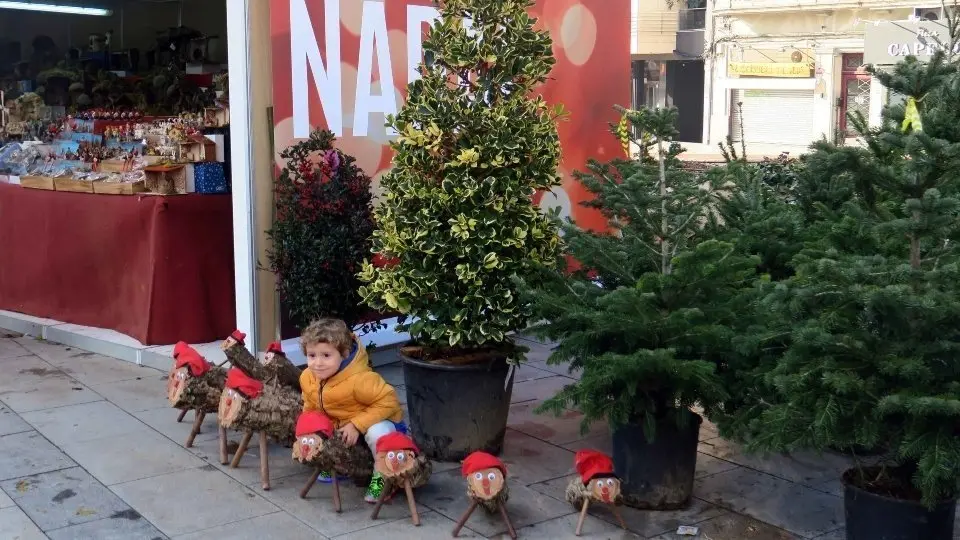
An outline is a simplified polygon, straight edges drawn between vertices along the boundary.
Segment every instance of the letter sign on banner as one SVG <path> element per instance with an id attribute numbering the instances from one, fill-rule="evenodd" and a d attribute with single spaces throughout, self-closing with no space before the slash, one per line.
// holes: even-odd
<path id="1" fill-rule="evenodd" d="M 341 150 L 356 157 L 359 165 L 373 178 L 375 191 L 393 156 L 388 144 L 394 134 L 384 126 L 384 115 L 397 112 L 406 96 L 406 85 L 416 77 L 425 33 L 439 12 L 431 0 L 270 0 L 276 164 L 282 168 L 281 151 L 319 126 L 336 133 Z M 562 207 L 562 214 L 572 217 L 583 227 L 605 229 L 604 217 L 578 204 L 589 196 L 573 178 L 571 172 L 582 169 L 589 158 L 605 160 L 619 156 L 620 144 L 609 132 L 609 124 L 619 120 L 613 104 L 631 105 L 630 4 L 624 0 L 538 0 L 530 12 L 551 35 L 556 63 L 549 82 L 540 91 L 550 104 L 563 104 L 570 115 L 558 125 L 563 153 L 561 168 L 563 186 L 535 197 L 542 207 Z"/>

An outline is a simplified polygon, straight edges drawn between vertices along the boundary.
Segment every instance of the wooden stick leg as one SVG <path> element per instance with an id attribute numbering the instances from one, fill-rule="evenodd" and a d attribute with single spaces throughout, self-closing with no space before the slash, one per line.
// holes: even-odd
<path id="1" fill-rule="evenodd" d="M 260 453 L 260 468 L 262 487 L 263 490 L 270 490 L 269 462 L 268 443 L 268 436 L 266 432 L 260 432 L 260 439 L 259 449 Z"/>
<path id="2" fill-rule="evenodd" d="M 202 423 L 203 423 L 206 413 L 198 410 L 196 413 L 196 417 L 190 434 L 185 444 L 185 448 L 191 448 L 197 435 L 200 433 Z"/>
<path id="3" fill-rule="evenodd" d="M 333 496 L 333 500 L 335 512 L 340 513 L 342 510 L 341 499 L 339 487 L 338 473 L 335 471 L 333 471 L 332 478 Z"/>
<path id="4" fill-rule="evenodd" d="M 409 480 L 405 478 L 404 485 L 408 506 L 410 511 L 413 523 L 416 526 L 420 526 L 420 517 L 417 509 L 412 487 Z"/>
<path id="5" fill-rule="evenodd" d="M 581 535 L 582 529 L 587 513 L 589 505 L 590 499 L 585 498 L 584 502 L 579 518 L 575 533 L 576 537 Z"/>
<path id="6" fill-rule="evenodd" d="M 300 492 L 300 498 L 305 499 L 312 488 L 315 484 L 321 473 L 321 468 L 317 468 L 311 475 L 308 482 Z"/>
<path id="7" fill-rule="evenodd" d="M 453 530 L 452 535 L 455 539 L 457 537 L 460 531 L 475 510 L 479 503 L 479 500 L 473 499 L 470 505 L 466 511 L 461 517 L 456 524 Z"/>
<path id="8" fill-rule="evenodd" d="M 378 516 L 382 506 L 386 500 L 388 495 L 388 490 L 384 489 L 381 493 L 380 497 L 379 497 L 371 515 L 371 520 L 376 520 Z"/>
<path id="9" fill-rule="evenodd" d="M 517 536 L 516 532 L 510 519 L 505 507 L 502 502 L 498 503 L 498 508 L 503 519 L 506 524 L 508 529 L 508 533 L 512 540 L 516 540 Z"/>
<path id="10" fill-rule="evenodd" d="M 621 527 L 625 530 L 627 529 L 627 525 L 626 525 L 619 508 L 615 505 L 611 505 L 611 510 L 617 519 Z"/>
<path id="11" fill-rule="evenodd" d="M 242 437 L 237 450 L 233 457 L 233 459 L 230 463 L 230 468 L 237 468 L 239 464 L 240 460 L 245 453 L 248 447 L 250 441 L 253 435 L 253 431 L 248 431 Z"/>
<path id="12" fill-rule="evenodd" d="M 182 422 L 188 411 L 188 409 L 181 409 L 179 414 L 177 418 L 178 423 Z"/>
<path id="13" fill-rule="evenodd" d="M 219 447 L 220 461 L 222 465 L 226 465 L 229 460 L 227 450 L 227 431 L 225 427 L 219 426 Z"/>

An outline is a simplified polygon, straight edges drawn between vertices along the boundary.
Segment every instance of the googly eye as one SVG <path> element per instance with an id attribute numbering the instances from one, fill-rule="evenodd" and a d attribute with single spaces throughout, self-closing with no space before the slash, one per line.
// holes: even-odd
<path id="1" fill-rule="evenodd" d="M 313 445 L 316 444 L 316 439 L 312 437 L 311 437 L 307 439 L 309 445 Z"/>
<path id="2" fill-rule="evenodd" d="M 300 441 L 302 445 L 307 445 L 309 440 L 309 439 L 305 437 L 300 440 L 302 441 Z"/>
<path id="3" fill-rule="evenodd" d="M 477 472 L 474 476 L 477 481 L 482 480 L 483 476 L 483 474 L 479 472 Z"/>
<path id="4" fill-rule="evenodd" d="M 613 487 L 615 483 L 613 479 L 611 478 L 612 479 L 607 479 L 606 483 L 608 487 Z"/>
<path id="5" fill-rule="evenodd" d="M 496 480 L 497 475 L 493 472 L 489 472 L 487 476 L 490 481 L 492 481 Z"/>
<path id="6" fill-rule="evenodd" d="M 404 452 L 399 452 L 398 454 L 397 452 L 397 457 L 398 461 L 404 461 L 406 458 L 406 454 L 405 456 Z"/>
<path id="7" fill-rule="evenodd" d="M 387 453 L 386 457 L 389 459 L 393 459 L 397 457 L 397 455 L 395 452 L 391 451 Z"/>

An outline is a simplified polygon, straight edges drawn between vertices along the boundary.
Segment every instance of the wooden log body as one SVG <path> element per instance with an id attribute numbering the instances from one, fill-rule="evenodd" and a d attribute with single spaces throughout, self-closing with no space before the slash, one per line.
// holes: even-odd
<path id="1" fill-rule="evenodd" d="M 270 374 L 254 355 L 241 343 L 229 339 L 225 344 L 223 350 L 228 360 L 232 366 L 241 370 L 248 376 L 263 382 L 267 380 Z"/>
<path id="2" fill-rule="evenodd" d="M 188 410 L 196 410 L 206 413 L 216 412 L 219 406 L 222 390 L 225 384 L 226 370 L 218 367 L 213 367 L 201 376 L 195 377 L 190 372 L 188 366 L 178 368 L 174 366 L 168 374 L 167 393 L 169 402 L 173 408 Z"/>
<path id="3" fill-rule="evenodd" d="M 266 378 L 263 382 L 268 385 L 277 386 L 284 386 L 299 390 L 300 389 L 299 380 L 301 369 L 294 365 L 285 355 L 278 353 L 268 352 L 263 363 L 263 367 L 266 374 Z"/>
<path id="4" fill-rule="evenodd" d="M 296 421 L 303 404 L 300 392 L 286 387 L 273 387 L 265 386 L 263 391 L 257 398 L 249 399 L 236 390 L 228 388 L 222 392 L 218 410 L 218 419 L 222 427 L 250 432 L 261 432 L 282 443 L 288 443 L 293 439 Z"/>
<path id="5" fill-rule="evenodd" d="M 577 512 L 581 511 L 584 500 L 591 499 L 591 503 L 599 503 L 604 504 L 604 502 L 596 497 L 590 485 L 585 485 L 579 476 L 575 476 L 570 479 L 565 491 L 565 499 Z M 613 505 L 618 505 L 622 504 L 622 497 L 619 490 L 619 479 L 617 483 Z"/>
<path id="6" fill-rule="evenodd" d="M 296 438 L 293 445 L 292 458 L 302 463 L 314 466 L 323 471 L 341 476 L 347 476 L 355 480 L 369 479 L 373 473 L 373 456 L 369 448 L 361 440 L 355 446 L 347 446 L 337 437 L 328 438 L 320 434 L 308 434 Z"/>

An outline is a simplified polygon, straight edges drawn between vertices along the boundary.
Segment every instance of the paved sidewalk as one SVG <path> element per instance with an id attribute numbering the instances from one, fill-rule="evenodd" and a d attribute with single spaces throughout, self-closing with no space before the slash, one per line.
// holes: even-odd
<path id="1" fill-rule="evenodd" d="M 456 464 L 437 464 L 431 482 L 416 493 L 422 513 L 422 527 L 412 527 L 403 497 L 384 507 L 378 522 L 369 520 L 370 506 L 362 502 L 362 490 L 351 486 L 343 489 L 343 514 L 333 513 L 329 486 L 317 485 L 305 501 L 297 496 L 310 471 L 291 460 L 289 448 L 271 447 L 271 491 L 260 490 L 257 448 L 252 448 L 236 470 L 219 465 L 215 415 L 210 415 L 193 449 L 183 448 L 193 414 L 179 424 L 165 397 L 165 372 L 27 337 L 0 333 L 0 540 L 69 539 L 125 540 L 182 539 L 396 539 L 449 538 L 455 521 L 467 506 L 464 484 Z M 843 516 L 838 477 L 846 463 L 837 456 L 775 456 L 764 459 L 743 455 L 736 446 L 716 437 L 716 430 L 707 422 L 703 425 L 694 500 L 689 509 L 673 512 L 623 511 L 630 532 L 622 531 L 602 508 L 585 523 L 583 538 L 684 539 L 674 533 L 678 525 L 698 525 L 701 540 L 843 540 Z M 510 470 L 510 513 L 521 539 L 574 538 L 576 512 L 562 500 L 576 450 L 590 447 L 609 451 L 608 430 L 597 428 L 586 437 L 580 436 L 578 414 L 557 418 L 533 414 L 537 403 L 571 381 L 565 369 L 546 365 L 547 347 L 532 342 L 531 361 L 518 372 L 504 458 Z M 502 522 L 476 511 L 460 536 L 506 538 Z M 402 371 L 398 363 L 378 369 L 404 396 Z"/>

